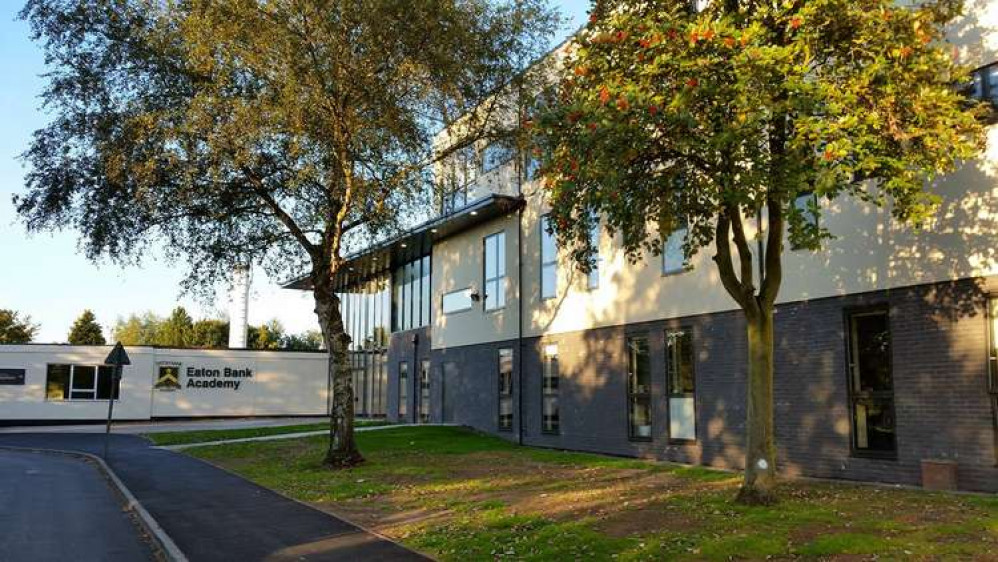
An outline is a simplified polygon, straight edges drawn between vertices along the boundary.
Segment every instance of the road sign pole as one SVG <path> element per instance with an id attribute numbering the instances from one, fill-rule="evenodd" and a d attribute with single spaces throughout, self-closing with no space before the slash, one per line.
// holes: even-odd
<path id="1" fill-rule="evenodd" d="M 115 396 L 115 390 L 119 387 L 121 378 L 122 369 L 122 365 L 115 365 L 111 391 L 109 396 L 108 411 L 108 415 L 106 425 L 106 430 L 104 444 L 104 453 L 103 457 L 105 461 L 108 461 L 108 453 L 112 419 L 113 417 L 113 408 Z"/>

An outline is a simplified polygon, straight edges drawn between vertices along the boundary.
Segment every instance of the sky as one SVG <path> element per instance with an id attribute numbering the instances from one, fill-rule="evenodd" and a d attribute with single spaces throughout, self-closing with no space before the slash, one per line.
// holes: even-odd
<path id="1" fill-rule="evenodd" d="M 152 254 L 138 266 L 123 267 L 107 263 L 91 263 L 78 251 L 77 234 L 72 231 L 28 235 L 15 212 L 11 196 L 24 191 L 25 164 L 18 157 L 28 146 L 33 132 L 45 126 L 50 117 L 42 110 L 39 96 L 44 86 L 45 66 L 41 49 L 30 40 L 28 24 L 15 18 L 22 4 L 15 0 L 1 0 L 0 5 L 0 309 L 11 309 L 29 316 L 40 327 L 35 342 L 64 342 L 74 319 L 85 309 L 91 309 L 107 332 L 118 318 L 149 310 L 164 317 L 177 305 L 184 306 L 195 318 L 224 316 L 228 307 L 227 295 L 221 293 L 213 303 L 203 303 L 181 296 L 180 284 L 185 268 L 185 264 L 170 264 Z M 277 318 L 289 332 L 295 333 L 317 328 L 310 294 L 281 289 L 260 271 L 254 271 L 249 310 L 249 322 L 256 325 Z M 556 43 L 583 24 L 589 4 L 588 0 L 552 0 L 568 21 L 555 37 Z"/>

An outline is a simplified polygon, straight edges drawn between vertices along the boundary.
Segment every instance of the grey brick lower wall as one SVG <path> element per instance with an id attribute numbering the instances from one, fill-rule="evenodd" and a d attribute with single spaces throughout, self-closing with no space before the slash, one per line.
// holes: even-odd
<path id="1" fill-rule="evenodd" d="M 957 462 L 960 488 L 998 492 L 994 420 L 987 385 L 988 339 L 985 280 L 966 280 L 949 284 L 921 286 L 780 305 L 776 313 L 775 402 L 776 433 L 781 470 L 787 474 L 919 485 L 922 459 L 949 459 Z M 520 347 L 523 367 L 522 439 L 527 445 L 645 457 L 730 468 L 742 467 L 746 379 L 744 322 L 739 311 L 584 331 L 523 340 Z M 862 458 L 851 454 L 851 425 L 847 377 L 846 312 L 853 308 L 873 305 L 889 307 L 892 343 L 897 455 L 893 460 Z M 458 423 L 515 440 L 521 419 L 514 415 L 514 433 L 497 432 L 498 348 L 517 346 L 511 341 L 431 351 L 434 405 L 433 420 Z M 665 332 L 674 327 L 694 331 L 697 441 L 672 443 L 668 436 L 668 404 L 665 385 Z M 639 333 L 649 338 L 652 377 L 653 437 L 649 442 L 628 440 L 625 338 Z M 541 433 L 541 354 L 544 344 L 559 344 L 561 431 L 557 436 Z M 397 359 L 403 352 L 390 353 L 391 380 L 397 381 Z M 389 390 L 390 410 L 397 390 Z M 514 357 L 514 369 L 518 369 L 521 357 Z M 514 401 L 521 389 L 514 384 Z"/>

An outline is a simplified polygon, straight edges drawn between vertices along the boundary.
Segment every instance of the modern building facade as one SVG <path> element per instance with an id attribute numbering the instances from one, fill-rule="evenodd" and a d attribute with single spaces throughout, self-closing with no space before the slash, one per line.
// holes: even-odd
<path id="1" fill-rule="evenodd" d="M 495 146 L 477 146 L 454 156 L 442 172 L 458 187 L 443 196 L 439 216 L 402 236 L 353 255 L 339 287 L 355 348 L 358 412 L 405 422 L 448 422 L 462 424 L 529 445 L 626 455 L 733 468 L 742 466 L 746 402 L 746 346 L 742 314 L 721 286 L 707 247 L 685 265 L 676 235 L 668 238 L 664 253 L 631 265 L 607 232 L 593 232 L 600 254 L 594 273 L 580 274 L 545 230 L 546 203 L 529 159 Z M 836 236 L 821 252 L 787 251 L 776 319 L 776 428 L 781 469 L 785 474 L 915 484 L 921 483 L 923 461 L 942 460 L 955 465 L 959 488 L 998 492 L 998 129 L 990 127 L 986 155 L 932 186 L 944 201 L 933 223 L 919 232 L 892 221 L 889 212 L 848 199 L 821 202 L 823 223 Z M 974 96 L 998 101 L 998 41 L 998 4 L 970 1 L 970 14 L 952 34 L 961 54 L 979 69 Z"/>

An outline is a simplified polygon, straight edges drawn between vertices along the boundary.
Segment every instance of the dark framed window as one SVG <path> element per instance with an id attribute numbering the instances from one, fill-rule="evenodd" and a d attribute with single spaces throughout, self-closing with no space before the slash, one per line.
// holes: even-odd
<path id="1" fill-rule="evenodd" d="M 504 308 L 506 301 L 506 249 L 505 232 L 499 232 L 488 236 L 484 240 L 484 274 L 485 282 L 484 307 L 487 312 Z"/>
<path id="2" fill-rule="evenodd" d="M 46 389 L 46 399 L 52 401 L 75 400 L 79 401 L 94 400 L 107 400 L 111 398 L 112 392 L 115 400 L 120 398 L 120 382 L 114 382 L 114 367 L 101 365 L 49 364 L 47 368 Z"/>
<path id="3" fill-rule="evenodd" d="M 872 308 L 847 312 L 848 384 L 850 398 L 853 453 L 859 456 L 871 456 L 892 458 L 896 456 L 896 429 L 893 384 L 891 338 L 888 308 Z"/>
<path id="4" fill-rule="evenodd" d="M 557 287 L 557 249 L 555 237 L 549 230 L 549 215 L 543 215 L 540 221 L 540 246 L 541 266 L 540 295 L 541 299 L 547 299 L 556 297 Z"/>
<path id="5" fill-rule="evenodd" d="M 430 321 L 431 275 L 432 264 L 430 256 L 426 255 L 399 266 L 393 271 L 392 280 L 394 297 L 393 308 L 393 332 L 406 331 L 429 325 Z M 361 306 L 365 303 L 366 299 L 362 298 L 359 302 Z M 370 297 L 375 295 L 356 295 L 360 297 Z"/>
<path id="6" fill-rule="evenodd" d="M 399 363 L 399 390 L 398 394 L 399 398 L 398 409 L 398 417 L 401 419 L 407 417 L 408 391 L 408 362 L 404 361 Z"/>
<path id="7" fill-rule="evenodd" d="M 989 307 L 990 337 L 988 371 L 988 390 L 991 400 L 994 430 L 995 450 L 998 456 L 998 297 L 991 297 L 989 300 Z"/>
<path id="8" fill-rule="evenodd" d="M 982 101 L 989 101 L 994 105 L 998 106 L 998 63 L 993 63 L 977 69 L 972 72 L 973 83 L 970 87 L 969 95 L 973 98 Z"/>
<path id="9" fill-rule="evenodd" d="M 666 332 L 666 348 L 667 390 L 669 410 L 669 438 L 674 441 L 696 441 L 696 389 L 695 360 L 693 350 L 693 334 L 690 328 Z"/>
<path id="10" fill-rule="evenodd" d="M 430 418 L 430 360 L 422 360 L 420 364 L 419 383 L 420 392 L 419 399 L 419 417 L 421 423 L 428 423 Z"/>
<path id="11" fill-rule="evenodd" d="M 628 365 L 628 380 L 627 384 L 628 404 L 629 438 L 633 440 L 652 440 L 651 377 L 650 355 L 648 338 L 644 336 L 627 337 Z"/>
<path id="12" fill-rule="evenodd" d="M 511 431 L 513 426 L 513 348 L 503 348 L 498 350 L 498 429 L 501 431 Z"/>
<path id="13" fill-rule="evenodd" d="M 548 344 L 544 346 L 542 360 L 542 433 L 549 434 L 558 434 L 560 430 L 559 390 L 560 384 L 560 371 L 557 344 Z"/>

